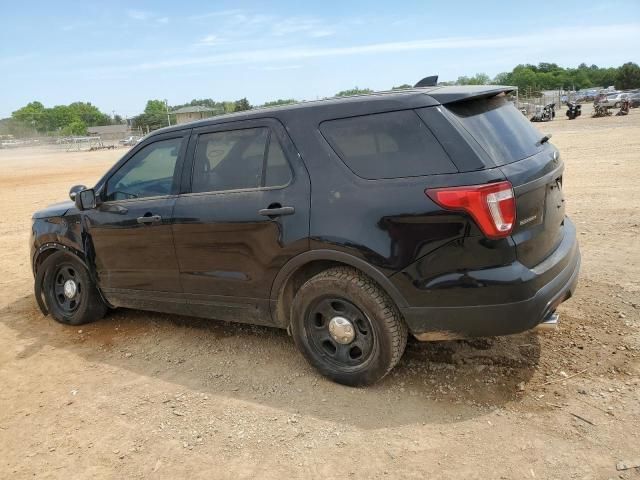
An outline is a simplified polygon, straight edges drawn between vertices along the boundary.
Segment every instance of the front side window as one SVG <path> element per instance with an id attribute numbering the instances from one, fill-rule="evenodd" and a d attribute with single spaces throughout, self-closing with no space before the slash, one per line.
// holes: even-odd
<path id="1" fill-rule="evenodd" d="M 176 138 L 152 143 L 144 147 L 126 162 L 108 181 L 106 192 L 106 201 L 171 195 L 175 170 L 183 138 Z"/>
<path id="2" fill-rule="evenodd" d="M 262 127 L 202 134 L 198 138 L 194 161 L 192 187 L 192 193 L 213 192 L 242 189 L 252 189 L 265 186 L 269 187 L 286 185 L 291 177 L 291 170 L 278 141 L 268 128 Z"/>

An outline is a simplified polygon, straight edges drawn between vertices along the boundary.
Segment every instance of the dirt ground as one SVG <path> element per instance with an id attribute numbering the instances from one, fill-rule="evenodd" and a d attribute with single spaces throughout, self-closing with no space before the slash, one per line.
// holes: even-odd
<path id="1" fill-rule="evenodd" d="M 640 461 L 640 108 L 628 116 L 593 119 L 586 115 L 570 122 L 560 113 L 554 122 L 538 125 L 542 132 L 551 132 L 566 164 L 564 179 L 568 213 L 577 224 L 584 261 L 577 295 L 559 308 L 561 323 L 559 330 L 543 335 L 528 333 L 510 337 L 434 343 L 410 342 L 401 363 L 385 380 L 370 388 L 352 389 L 328 382 L 309 368 L 284 331 L 127 310 L 112 311 L 102 322 L 77 328 L 63 326 L 40 314 L 33 299 L 28 247 L 31 212 L 66 197 L 70 186 L 79 183 L 91 185 L 124 151 L 82 153 L 32 149 L 0 150 L 0 478 L 287 478 L 576 479 L 640 478 L 640 469 L 617 470 L 618 461 Z"/>

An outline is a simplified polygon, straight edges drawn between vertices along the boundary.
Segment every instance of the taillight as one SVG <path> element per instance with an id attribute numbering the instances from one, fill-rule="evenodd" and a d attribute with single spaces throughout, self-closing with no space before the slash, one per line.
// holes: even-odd
<path id="1" fill-rule="evenodd" d="M 461 210 L 470 214 L 485 235 L 490 238 L 502 238 L 510 235 L 515 222 L 516 212 L 515 200 L 511 183 L 507 181 L 502 182 L 479 185 L 429 189 L 425 190 L 426 195 L 443 208 L 453 210 Z"/>

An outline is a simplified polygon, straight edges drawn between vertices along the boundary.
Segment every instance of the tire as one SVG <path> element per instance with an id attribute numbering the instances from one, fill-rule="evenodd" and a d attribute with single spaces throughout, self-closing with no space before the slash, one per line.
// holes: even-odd
<path id="1" fill-rule="evenodd" d="M 70 325 L 80 325 L 98 320 L 105 315 L 107 308 L 83 263 L 76 256 L 63 252 L 56 252 L 46 259 L 40 268 L 44 270 L 42 285 L 42 290 L 49 312 L 54 319 L 60 323 Z M 68 280 L 74 285 L 68 284 Z"/>
<path id="2" fill-rule="evenodd" d="M 615 102 L 617 103 L 614 103 L 613 107 L 615 108 L 619 108 L 620 106 L 620 102 Z"/>
<path id="3" fill-rule="evenodd" d="M 295 344 L 310 364 L 325 376 L 338 383 L 351 386 L 361 386 L 373 384 L 390 372 L 400 359 L 405 349 L 407 338 L 407 327 L 396 306 L 384 291 L 372 280 L 362 273 L 350 267 L 336 267 L 321 272 L 306 282 L 295 295 L 291 311 L 291 331 Z"/>

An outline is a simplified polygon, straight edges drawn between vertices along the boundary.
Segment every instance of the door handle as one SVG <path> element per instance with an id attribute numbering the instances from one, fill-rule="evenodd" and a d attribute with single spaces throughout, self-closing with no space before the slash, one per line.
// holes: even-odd
<path id="1" fill-rule="evenodd" d="M 295 208 L 290 206 L 283 207 L 278 205 L 279 206 L 271 206 L 267 208 L 259 210 L 259 214 L 265 216 L 272 217 L 279 216 L 290 215 L 295 213 Z"/>
<path id="2" fill-rule="evenodd" d="M 147 216 L 138 217 L 137 219 L 137 223 L 142 224 L 156 224 L 161 222 L 162 218 L 160 215 L 145 215 Z"/>

